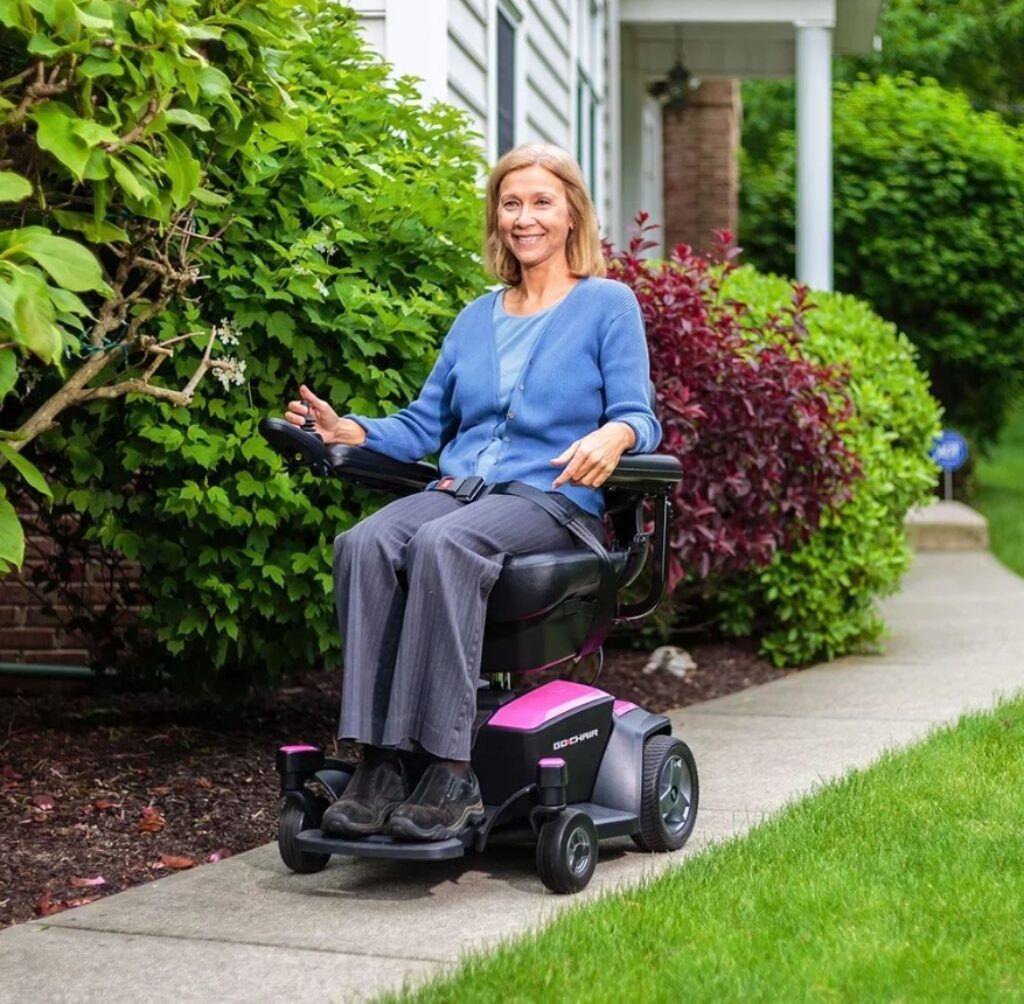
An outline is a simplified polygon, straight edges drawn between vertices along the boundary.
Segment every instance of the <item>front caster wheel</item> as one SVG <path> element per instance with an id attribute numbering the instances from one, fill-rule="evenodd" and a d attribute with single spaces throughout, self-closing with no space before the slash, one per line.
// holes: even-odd
<path id="1" fill-rule="evenodd" d="M 560 894 L 570 894 L 579 892 L 587 886 L 596 868 L 598 857 L 598 835 L 592 819 L 585 812 L 566 810 L 543 824 L 540 828 L 536 850 L 537 871 L 544 885 L 553 892 Z"/>
<path id="2" fill-rule="evenodd" d="M 692 833 L 696 820 L 699 790 L 697 769 L 693 755 L 688 746 L 679 739 L 665 735 L 654 735 L 644 745 L 641 800 L 640 831 L 632 837 L 637 846 L 648 852 L 674 851 L 682 847 Z"/>
<path id="3" fill-rule="evenodd" d="M 318 872 L 327 866 L 330 855 L 304 851 L 297 846 L 296 839 L 303 830 L 315 828 L 316 823 L 310 819 L 304 807 L 292 799 L 287 799 L 282 806 L 278 830 L 278 843 L 280 855 L 286 866 L 294 872 L 305 874 Z"/>

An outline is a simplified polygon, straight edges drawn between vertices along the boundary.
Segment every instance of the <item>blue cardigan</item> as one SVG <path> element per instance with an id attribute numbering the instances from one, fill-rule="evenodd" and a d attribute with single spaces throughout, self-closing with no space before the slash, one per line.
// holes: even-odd
<path id="1" fill-rule="evenodd" d="M 366 430 L 366 447 L 403 461 L 416 461 L 439 450 L 441 475 L 463 477 L 474 473 L 478 456 L 487 448 L 500 421 L 506 421 L 503 448 L 487 480 L 493 483 L 518 480 L 548 491 L 562 468 L 549 463 L 572 443 L 609 421 L 627 422 L 636 433 L 636 442 L 629 452 L 645 454 L 656 449 L 662 432 L 649 404 L 649 361 L 640 309 L 632 290 L 619 282 L 593 277 L 580 280 L 557 307 L 525 363 L 506 414 L 498 410 L 499 367 L 493 325 L 494 300 L 502 291 L 489 292 L 471 303 L 459 314 L 442 345 L 439 357 L 417 400 L 394 415 L 378 419 L 349 415 Z M 603 492 L 566 483 L 559 489 L 595 516 L 603 514 Z"/>

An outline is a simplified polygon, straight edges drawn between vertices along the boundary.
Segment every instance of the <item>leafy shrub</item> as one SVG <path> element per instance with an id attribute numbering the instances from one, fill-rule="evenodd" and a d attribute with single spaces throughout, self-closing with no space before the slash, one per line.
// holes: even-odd
<path id="1" fill-rule="evenodd" d="M 877 641 L 885 628 L 873 603 L 877 597 L 894 592 L 911 559 L 902 518 L 910 507 L 927 499 L 935 483 L 936 470 L 927 453 L 939 425 L 940 412 L 915 361 L 916 351 L 907 338 L 852 296 L 815 292 L 802 316 L 807 329 L 801 351 L 820 364 L 843 363 L 849 373 L 846 386 L 854 407 L 841 432 L 844 445 L 857 456 L 863 476 L 851 485 L 852 495 L 838 510 L 825 510 L 817 533 L 790 551 L 778 551 L 771 563 L 734 578 L 716 594 L 724 627 L 735 634 L 762 633 L 762 650 L 778 664 L 797 664 L 834 656 Z M 756 343 L 773 330 L 771 317 L 787 310 L 795 293 L 789 281 L 744 267 L 727 276 L 721 294 L 744 303 L 746 336 Z"/>
<path id="2" fill-rule="evenodd" d="M 984 445 L 999 432 L 1009 403 L 1024 385 L 1024 176 L 1024 138 L 993 113 L 975 112 L 964 96 L 946 91 L 934 83 L 886 77 L 837 87 L 834 102 L 836 287 L 864 299 L 914 341 L 950 420 Z M 787 274 L 793 264 L 795 137 L 790 129 L 780 134 L 773 156 L 745 178 L 743 240 L 754 265 Z"/>
<path id="3" fill-rule="evenodd" d="M 380 501 L 358 491 L 290 477 L 255 432 L 259 416 L 280 412 L 302 379 L 337 404 L 375 415 L 412 397 L 428 373 L 441 337 L 459 307 L 484 287 L 478 256 L 482 207 L 477 184 L 482 164 L 461 114 L 440 104 L 424 109 L 411 82 L 388 79 L 388 70 L 363 44 L 350 8 L 327 0 L 299 5 L 281 2 L 236 4 L 228 16 L 216 2 L 170 5 L 217 74 L 223 103 L 246 101 L 246 115 L 189 135 L 190 155 L 204 165 L 205 184 L 216 197 L 193 202 L 189 223 L 198 280 L 185 295 L 172 298 L 142 330 L 165 340 L 198 331 L 232 347 L 239 365 L 222 373 L 226 387 L 205 381 L 188 408 L 137 397 L 126 411 L 109 400 L 81 407 L 38 441 L 50 473 L 65 477 L 53 515 L 78 511 L 88 537 L 139 561 L 152 604 L 145 616 L 163 649 L 162 660 L 177 677 L 252 683 L 274 678 L 291 665 L 307 666 L 337 645 L 330 585 L 330 542 Z M 162 101 L 188 109 L 194 88 L 185 69 L 166 57 Z M 104 379 L 121 379 L 139 370 L 139 358 L 128 350 L 114 355 Z M 195 369 L 194 357 L 175 355 L 159 374 L 180 383 Z M 104 81 L 104 91 L 139 101 L 133 73 Z M 273 33 L 262 27 L 269 11 L 278 18 Z"/>
<path id="4" fill-rule="evenodd" d="M 974 107 L 996 110 L 1012 121 L 1020 122 L 1024 114 L 1021 96 L 1024 92 L 1024 63 L 1020 55 L 1024 48 L 1024 3 L 1020 0 L 1002 0 L 998 4 L 985 0 L 959 0 L 953 7 L 944 0 L 890 0 L 882 8 L 879 33 L 884 41 L 880 51 L 870 55 L 842 60 L 843 69 L 850 77 L 859 72 L 873 75 L 911 73 L 919 77 L 936 78 L 943 87 L 964 91 Z"/>
<path id="5" fill-rule="evenodd" d="M 776 553 L 809 539 L 827 513 L 848 498 L 859 471 L 856 458 L 843 442 L 842 431 L 852 414 L 841 369 L 808 360 L 801 352 L 802 305 L 763 320 L 763 332 L 755 340 L 747 337 L 745 309 L 740 300 L 722 295 L 723 268 L 680 245 L 664 263 L 653 263 L 640 256 L 653 245 L 637 235 L 626 252 L 611 258 L 609 274 L 629 285 L 636 294 L 644 317 L 663 433 L 661 449 L 681 459 L 684 476 L 675 491 L 670 586 L 685 578 L 709 583 L 770 561 Z"/>
<path id="6" fill-rule="evenodd" d="M 184 389 L 176 390 L 151 378 L 173 356 L 187 356 L 192 333 L 161 341 L 154 320 L 171 300 L 183 297 L 199 278 L 194 251 L 211 238 L 198 221 L 195 206 L 224 205 L 224 196 L 207 187 L 206 164 L 227 163 L 253 136 L 274 135 L 302 126 L 279 83 L 277 51 L 267 45 L 275 36 L 301 33 L 306 7 L 292 2 L 240 3 L 226 16 L 217 3 L 147 2 L 66 1 L 0 5 L 0 149 L 6 170 L 0 173 L 0 242 L 0 426 L 17 425 L 0 436 L 0 575 L 22 561 L 24 540 L 14 507 L 4 500 L 8 485 L 18 492 L 23 480 L 45 495 L 50 491 L 28 457 L 38 436 L 83 402 L 141 392 L 186 406 L 207 370 L 227 376 L 235 367 L 214 353 L 214 339 L 193 355 Z"/>

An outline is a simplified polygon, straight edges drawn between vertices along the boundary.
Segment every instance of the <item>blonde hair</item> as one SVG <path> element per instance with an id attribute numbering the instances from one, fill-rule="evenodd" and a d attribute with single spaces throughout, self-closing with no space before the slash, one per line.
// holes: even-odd
<path id="1" fill-rule="evenodd" d="M 564 185 L 572 224 L 566 243 L 566 257 L 571 274 L 578 277 L 606 275 L 596 211 L 587 189 L 580 167 L 567 151 L 557 146 L 548 144 L 523 144 L 504 154 L 491 170 L 487 183 L 486 202 L 486 236 L 484 250 L 485 265 L 490 273 L 510 286 L 518 284 L 522 277 L 520 263 L 502 240 L 498 230 L 499 195 L 502 182 L 509 173 L 522 168 L 539 165 L 552 172 Z"/>

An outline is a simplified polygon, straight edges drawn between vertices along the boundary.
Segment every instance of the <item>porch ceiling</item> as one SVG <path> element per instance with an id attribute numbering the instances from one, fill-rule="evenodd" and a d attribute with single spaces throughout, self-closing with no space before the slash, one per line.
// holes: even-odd
<path id="1" fill-rule="evenodd" d="M 697 78 L 728 77 L 752 78 L 763 77 L 792 77 L 795 72 L 795 30 L 793 24 L 764 23 L 724 24 L 677 22 L 651 22 L 623 25 L 621 45 L 622 67 L 652 79 L 663 77 L 680 54 L 685 67 Z"/>
<path id="2" fill-rule="evenodd" d="M 623 66 L 643 76 L 662 77 L 681 51 L 683 62 L 696 77 L 785 77 L 795 75 L 795 27 L 802 22 L 834 26 L 834 50 L 838 55 L 871 52 L 882 0 L 620 0 Z"/>

